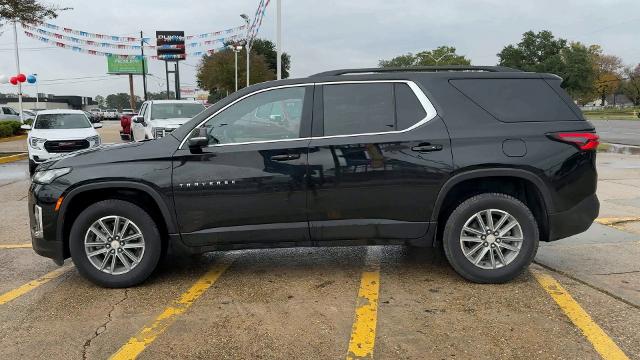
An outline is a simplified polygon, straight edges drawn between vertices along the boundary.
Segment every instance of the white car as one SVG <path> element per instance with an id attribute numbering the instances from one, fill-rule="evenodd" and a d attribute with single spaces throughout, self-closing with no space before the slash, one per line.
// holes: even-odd
<path id="1" fill-rule="evenodd" d="M 22 129 L 29 130 L 28 139 L 29 168 L 30 174 L 33 174 L 37 165 L 50 159 L 59 156 L 75 151 L 99 146 L 101 143 L 101 138 L 95 129 L 103 126 L 99 123 L 92 124 L 84 112 L 79 110 L 46 110 L 38 112 L 32 125 L 22 125 Z"/>
<path id="2" fill-rule="evenodd" d="M 132 141 L 142 141 L 146 139 L 153 139 L 161 137 L 171 132 L 194 117 L 206 109 L 200 102 L 189 100 L 151 100 L 143 103 L 138 116 L 133 117 L 131 127 Z"/>
<path id="3" fill-rule="evenodd" d="M 118 109 L 105 109 L 102 115 L 105 120 L 109 119 L 110 120 L 116 120 L 119 118 L 119 114 L 117 110 Z"/>
<path id="4" fill-rule="evenodd" d="M 20 121 L 20 117 L 18 112 L 17 112 L 11 107 L 7 106 L 3 106 L 1 107 L 0 108 L 0 121 Z"/>

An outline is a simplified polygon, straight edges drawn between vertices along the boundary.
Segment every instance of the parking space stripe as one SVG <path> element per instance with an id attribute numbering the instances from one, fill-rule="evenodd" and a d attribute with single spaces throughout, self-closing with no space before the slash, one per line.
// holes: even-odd
<path id="1" fill-rule="evenodd" d="M 71 267 L 62 267 L 43 275 L 43 276 L 17 288 L 0 295 L 0 306 L 19 297 L 56 278 L 65 273 Z"/>
<path id="2" fill-rule="evenodd" d="M 189 309 L 194 302 L 207 290 L 211 287 L 233 262 L 234 258 L 224 258 L 220 263 L 216 264 L 199 279 L 184 293 L 161 313 L 153 322 L 143 328 L 115 353 L 109 359 L 116 360 L 135 359 L 159 336 L 166 331 L 173 322 L 182 314 Z"/>
<path id="3" fill-rule="evenodd" d="M 547 293 L 551 296 L 569 319 L 579 328 L 603 359 L 608 360 L 627 360 L 629 359 L 621 349 L 617 345 L 593 320 L 589 315 L 573 298 L 552 276 L 538 271 L 532 271 L 534 276 Z"/>
<path id="4" fill-rule="evenodd" d="M 378 304 L 380 281 L 380 266 L 379 259 L 368 256 L 365 271 L 362 273 L 355 314 L 346 360 L 357 359 L 373 358 L 373 354 L 376 334 Z"/>
<path id="5" fill-rule="evenodd" d="M 26 243 L 24 244 L 0 244 L 0 249 L 17 249 L 32 248 L 32 246 L 30 243 Z"/>

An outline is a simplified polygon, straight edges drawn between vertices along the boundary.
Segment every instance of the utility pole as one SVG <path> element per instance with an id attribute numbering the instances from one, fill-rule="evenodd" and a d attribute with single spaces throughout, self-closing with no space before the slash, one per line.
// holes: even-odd
<path id="1" fill-rule="evenodd" d="M 130 95 L 130 103 L 131 109 L 135 111 L 136 107 L 135 97 L 134 93 L 134 89 L 133 74 L 129 73 L 131 74 L 128 74 L 129 79 Z"/>
<path id="2" fill-rule="evenodd" d="M 14 36 L 15 50 L 15 56 L 16 62 L 17 74 L 20 74 L 20 66 L 19 53 L 17 33 L 17 20 L 14 20 L 13 23 Z M 22 98 L 22 83 L 18 82 L 18 96 L 19 104 L 20 120 L 22 124 L 24 121 Z"/>
<path id="3" fill-rule="evenodd" d="M 240 45 L 229 45 L 228 47 L 234 52 L 235 58 L 235 90 L 237 93 L 238 89 L 238 53 L 242 50 L 242 46 Z"/>
<path id="4" fill-rule="evenodd" d="M 141 46 L 142 66 L 143 87 L 144 96 L 144 100 L 147 101 L 148 100 L 147 89 L 146 68 L 146 61 L 144 53 L 144 40 L 143 33 L 141 30 L 140 34 L 141 38 Z"/>
<path id="5" fill-rule="evenodd" d="M 250 51 L 251 47 L 250 38 L 250 32 L 251 28 L 250 23 L 250 18 L 245 14 L 240 14 L 241 18 L 243 18 L 246 24 L 247 28 L 247 33 L 245 41 L 246 51 L 246 87 L 250 87 Z"/>
<path id="6" fill-rule="evenodd" d="M 276 23 L 277 41 L 276 45 L 277 51 L 277 78 L 279 81 L 282 77 L 282 61 L 281 57 L 282 51 L 282 44 L 281 11 L 281 0 L 277 0 L 276 7 L 277 7 L 276 12 L 277 10 Z"/>

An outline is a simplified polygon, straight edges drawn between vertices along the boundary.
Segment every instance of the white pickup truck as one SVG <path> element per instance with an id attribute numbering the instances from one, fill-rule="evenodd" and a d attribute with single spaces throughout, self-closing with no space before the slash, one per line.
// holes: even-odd
<path id="1" fill-rule="evenodd" d="M 197 101 L 185 100 L 155 100 L 144 102 L 138 115 L 132 118 L 131 129 L 131 141 L 142 141 L 146 139 L 153 139 L 162 137 L 171 132 L 194 117 L 206 109 L 203 105 Z"/>

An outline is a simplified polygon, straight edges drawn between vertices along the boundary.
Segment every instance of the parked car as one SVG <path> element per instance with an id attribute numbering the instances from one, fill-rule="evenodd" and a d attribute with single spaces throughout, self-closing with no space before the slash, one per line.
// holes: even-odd
<path id="1" fill-rule="evenodd" d="M 174 131 L 154 141 L 120 145 L 85 151 L 41 165 L 33 178 L 28 205 L 34 250 L 60 264 L 70 256 L 81 274 L 97 284 L 109 287 L 128 287 L 146 280 L 166 252 L 198 253 L 216 250 L 267 247 L 394 244 L 417 246 L 442 246 L 451 265 L 462 277 L 477 283 L 499 283 L 509 281 L 526 269 L 535 256 L 540 241 L 553 241 L 585 231 L 598 214 L 596 159 L 598 136 L 560 85 L 563 80 L 556 75 L 522 72 L 506 68 L 465 66 L 404 69 L 367 69 L 331 71 L 306 78 L 275 81 L 250 86 L 225 98 Z M 147 103 L 141 113 L 151 112 L 152 119 L 154 104 Z"/>
<path id="2" fill-rule="evenodd" d="M 18 112 L 11 107 L 7 106 L 4 106 L 0 107 L 0 121 L 20 121 L 20 117 Z"/>
<path id="3" fill-rule="evenodd" d="M 119 117 L 117 109 L 107 109 L 103 112 L 102 116 L 104 120 L 117 120 Z"/>
<path id="4" fill-rule="evenodd" d="M 171 132 L 198 114 L 206 109 L 200 102 L 189 100 L 151 100 L 143 103 L 140 110 L 139 115 L 132 119 L 131 130 L 131 141 L 142 141 L 148 139 L 154 139 L 162 137 Z"/>
<path id="5" fill-rule="evenodd" d="M 93 108 L 88 111 L 92 114 L 93 114 L 94 117 L 98 119 L 98 121 L 102 121 L 103 117 L 103 114 L 101 109 L 97 108 Z"/>
<path id="6" fill-rule="evenodd" d="M 123 115 L 128 114 L 130 114 L 136 112 L 132 109 L 122 109 L 122 110 L 119 114 L 119 118 L 121 119 Z"/>
<path id="7" fill-rule="evenodd" d="M 103 126 L 99 123 L 92 124 L 84 111 L 76 110 L 45 110 L 38 113 L 32 125 L 22 125 L 22 129 L 29 130 L 28 138 L 29 172 L 33 175 L 37 166 L 46 161 L 70 152 L 97 147 L 101 144 L 101 138 L 94 128 L 100 128 Z"/>
<path id="8" fill-rule="evenodd" d="M 97 123 L 101 121 L 101 119 L 94 113 L 86 111 L 84 111 L 85 115 L 87 116 L 91 123 Z"/>
<path id="9" fill-rule="evenodd" d="M 34 120 L 36 116 L 36 112 L 32 110 L 23 110 L 23 118 L 22 120 L 26 122 L 28 121 L 32 121 Z"/>
<path id="10" fill-rule="evenodd" d="M 132 110 L 130 111 L 132 112 L 123 112 L 123 113 L 120 118 L 121 127 L 120 136 L 122 140 L 131 140 L 131 125 L 132 121 L 131 121 L 134 116 L 137 116 L 137 113 Z M 127 110 L 129 109 L 124 109 Z"/>

